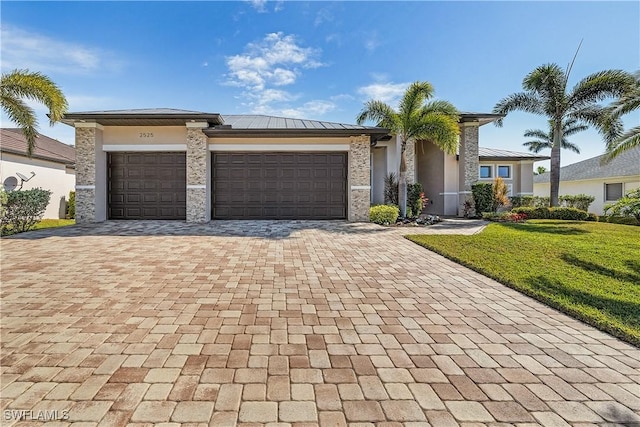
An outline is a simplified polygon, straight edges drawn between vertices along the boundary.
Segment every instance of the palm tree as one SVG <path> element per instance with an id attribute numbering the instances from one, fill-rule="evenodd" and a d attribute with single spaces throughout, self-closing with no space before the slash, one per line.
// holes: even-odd
<path id="1" fill-rule="evenodd" d="M 525 131 L 524 136 L 528 138 L 537 138 L 523 143 L 531 152 L 538 153 L 545 149 L 551 149 L 553 146 L 553 128 L 550 122 L 550 130 L 546 133 L 539 129 L 529 129 Z M 567 137 L 579 132 L 587 130 L 588 126 L 580 123 L 574 119 L 570 119 L 563 124 L 563 137 L 562 139 L 561 148 L 570 150 L 580 155 L 580 150 L 578 146 L 568 141 Z"/>
<path id="2" fill-rule="evenodd" d="M 640 109 L 640 71 L 637 71 L 634 75 L 635 80 L 634 84 L 628 92 L 623 95 L 611 105 L 610 110 L 611 116 L 614 120 L 619 118 L 624 115 L 636 110 Z M 614 139 L 607 142 L 606 156 L 605 160 L 609 161 L 621 153 L 634 147 L 640 146 L 640 126 L 636 126 Z"/>
<path id="3" fill-rule="evenodd" d="M 540 175 L 546 172 L 547 171 L 545 167 L 543 166 L 538 166 L 534 172 L 534 175 Z"/>
<path id="4" fill-rule="evenodd" d="M 23 133 L 27 141 L 27 154 L 31 156 L 36 145 L 37 129 L 37 119 L 34 110 L 26 104 L 25 99 L 34 100 L 43 104 L 49 109 L 50 125 L 62 119 L 68 108 L 67 100 L 56 84 L 46 76 L 38 72 L 31 72 L 27 70 L 15 70 L 6 74 L 2 74 L 0 81 L 0 105 L 9 118 L 22 128 Z"/>
<path id="5" fill-rule="evenodd" d="M 406 149 L 407 143 L 422 140 L 431 141 L 446 153 L 455 154 L 458 144 L 459 127 L 458 125 L 459 117 L 457 109 L 449 102 L 441 100 L 430 100 L 433 96 L 434 91 L 432 85 L 427 82 L 416 81 L 407 88 L 401 100 L 397 111 L 384 102 L 376 100 L 367 101 L 356 120 L 359 125 L 368 120 L 375 121 L 377 125 L 388 129 L 393 134 L 399 136 L 401 143 L 401 151 L 399 173 L 399 201 L 402 218 L 406 216 L 407 189 L 406 162 Z"/>
<path id="6" fill-rule="evenodd" d="M 608 127 L 602 119 L 607 115 L 605 107 L 601 107 L 598 103 L 608 98 L 622 96 L 633 82 L 633 76 L 621 70 L 607 70 L 592 74 L 579 81 L 572 89 L 566 90 L 572 64 L 565 70 L 556 64 L 546 64 L 536 68 L 525 77 L 522 84 L 524 91 L 512 94 L 499 101 L 493 109 L 494 113 L 505 115 L 513 111 L 520 110 L 549 118 L 553 133 L 553 144 L 551 148 L 550 177 L 550 206 L 558 206 L 560 155 L 563 137 L 563 126 L 569 119 L 592 126 L 605 135 L 607 141 L 620 130 L 621 124 L 619 120 L 612 120 Z M 503 126 L 503 117 L 495 121 L 496 126 Z"/>

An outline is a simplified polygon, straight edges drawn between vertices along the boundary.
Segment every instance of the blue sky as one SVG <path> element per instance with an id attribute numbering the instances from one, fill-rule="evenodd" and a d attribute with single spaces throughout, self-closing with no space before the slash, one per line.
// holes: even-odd
<path id="1" fill-rule="evenodd" d="M 499 99 L 521 89 L 522 78 L 538 65 L 554 62 L 566 67 L 580 42 L 584 40 L 572 72 L 572 83 L 591 73 L 610 68 L 634 71 L 640 68 L 640 2 L 287 2 L 257 1 L 227 2 L 2 2 L 1 31 L 2 72 L 22 67 L 43 72 L 59 84 L 69 99 L 71 111 L 159 107 L 178 108 L 228 114 L 256 113 L 353 123 L 365 100 L 375 98 L 394 104 L 409 82 L 425 79 L 434 85 L 437 97 L 453 102 L 461 111 L 490 112 Z M 528 114 L 516 113 L 507 117 L 503 129 L 490 125 L 481 127 L 480 145 L 525 152 L 523 132 L 529 128 L 546 128 L 546 120 Z M 564 150 L 563 165 L 602 154 L 604 145 L 598 133 L 591 131 L 577 135 L 571 140 L 582 148 L 581 156 Z M 40 132 L 68 143 L 73 143 L 73 129 L 60 123 L 50 128 L 43 108 L 33 104 L 40 118 Z M 625 118 L 626 126 L 636 125 L 640 119 L 639 114 Z M 12 126 L 3 115 L 2 126 Z"/>

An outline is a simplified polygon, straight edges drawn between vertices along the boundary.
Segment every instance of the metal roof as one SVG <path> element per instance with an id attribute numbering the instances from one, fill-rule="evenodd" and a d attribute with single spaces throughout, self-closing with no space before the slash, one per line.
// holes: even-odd
<path id="1" fill-rule="evenodd" d="M 496 149 L 484 147 L 479 147 L 478 155 L 481 160 L 501 159 L 520 160 L 532 160 L 536 161 L 543 160 L 547 160 L 551 158 L 547 156 L 542 156 L 528 152 L 519 152 L 506 150 Z"/>
<path id="2" fill-rule="evenodd" d="M 115 126 L 166 126 L 183 125 L 187 122 L 194 121 L 205 121 L 212 125 L 217 125 L 222 124 L 221 116 L 217 113 L 211 113 L 196 111 L 164 108 L 148 109 L 109 110 L 97 111 L 73 112 L 65 114 L 62 122 L 68 125 L 73 126 L 75 122 L 94 122 L 102 125 Z"/>
<path id="3" fill-rule="evenodd" d="M 376 127 L 356 125 L 332 122 L 302 119 L 289 118 L 261 115 L 223 115 L 224 127 L 229 126 L 233 129 L 240 130 L 304 130 L 344 130 L 353 131 L 382 130 L 382 128 Z"/>
<path id="4" fill-rule="evenodd" d="M 75 166 L 75 147 L 66 144 L 41 134 L 40 133 L 36 139 L 36 146 L 34 149 L 32 157 L 64 164 L 68 166 Z M 27 157 L 27 142 L 21 129 L 15 128 L 2 128 L 0 131 L 0 151 L 19 155 Z"/>
<path id="5" fill-rule="evenodd" d="M 618 156 L 607 163 L 602 163 L 604 155 L 595 157 L 560 168 L 560 181 L 571 181 L 595 179 L 599 179 L 612 177 L 633 176 L 640 176 L 640 147 L 636 147 L 622 153 Z M 550 172 L 534 176 L 534 183 L 546 183 L 550 181 Z"/>

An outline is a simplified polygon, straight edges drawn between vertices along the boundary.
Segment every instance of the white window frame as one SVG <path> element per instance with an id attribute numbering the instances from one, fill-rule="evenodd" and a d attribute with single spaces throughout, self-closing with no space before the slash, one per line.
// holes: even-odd
<path id="1" fill-rule="evenodd" d="M 607 186 L 610 185 L 620 185 L 621 187 L 621 199 L 624 195 L 625 193 L 624 183 L 620 182 L 612 182 L 608 183 L 604 183 L 604 197 L 605 202 L 614 202 L 620 199 L 613 199 L 611 200 L 607 198 Z"/>
<path id="2" fill-rule="evenodd" d="M 491 180 L 494 179 L 494 165 L 480 164 L 478 173 L 479 175 L 479 179 Z M 482 177 L 482 168 L 485 167 L 489 168 L 490 174 L 490 176 L 488 177 Z"/>
<path id="3" fill-rule="evenodd" d="M 499 177 L 505 180 L 512 180 L 513 178 L 513 167 L 512 165 L 504 164 L 498 164 L 496 168 L 496 178 Z M 499 176 L 499 172 L 501 167 L 507 167 L 509 171 L 509 176 L 507 177 L 501 177 Z"/>

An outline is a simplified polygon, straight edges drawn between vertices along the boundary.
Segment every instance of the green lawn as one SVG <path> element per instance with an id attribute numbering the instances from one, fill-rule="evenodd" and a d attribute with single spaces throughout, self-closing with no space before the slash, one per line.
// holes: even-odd
<path id="1" fill-rule="evenodd" d="M 75 219 L 42 219 L 39 223 L 35 225 L 34 229 L 40 229 L 51 228 L 62 227 L 76 224 L 75 223 Z"/>
<path id="2" fill-rule="evenodd" d="M 542 220 L 531 220 L 524 223 L 491 223 L 481 233 L 471 236 L 449 235 L 412 235 L 407 238 L 442 255 L 548 304 L 549 305 L 636 345 L 640 345 L 640 229 L 633 226 L 606 223 Z"/>

